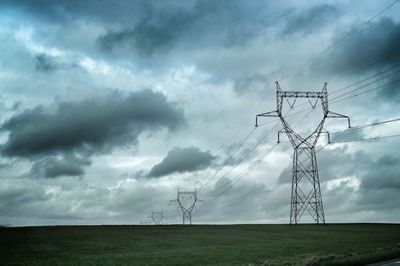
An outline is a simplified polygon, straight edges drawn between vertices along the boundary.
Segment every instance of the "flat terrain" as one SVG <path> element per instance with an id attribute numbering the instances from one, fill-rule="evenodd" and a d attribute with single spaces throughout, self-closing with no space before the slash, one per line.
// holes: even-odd
<path id="1" fill-rule="evenodd" d="M 310 265 L 360 265 L 372 262 L 400 257 L 400 225 L 386 224 L 333 224 L 325 226 L 309 225 L 290 226 L 286 225 L 206 225 L 184 226 L 178 225 L 156 226 L 67 226 L 45 227 L 0 228 L 0 264 L 51 265 L 67 264 L 72 265 L 88 264 L 99 265 L 189 265 L 193 264 L 204 265 L 299 265 L 306 263 Z"/>

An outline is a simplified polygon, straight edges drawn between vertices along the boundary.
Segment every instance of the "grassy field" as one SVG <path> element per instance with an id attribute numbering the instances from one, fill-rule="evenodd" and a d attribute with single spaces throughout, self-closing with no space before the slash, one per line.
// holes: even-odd
<path id="1" fill-rule="evenodd" d="M 325 226 L 309 225 L 290 226 L 286 225 L 206 225 L 184 226 L 179 225 L 157 226 L 67 226 L 45 227 L 0 228 L 0 264 L 45 265 L 58 265 L 62 264 L 75 265 L 85 264 L 102 265 L 192 265 L 320 265 L 361 265 L 370 262 L 400 257 L 400 225 L 380 224 L 334 224 Z"/>

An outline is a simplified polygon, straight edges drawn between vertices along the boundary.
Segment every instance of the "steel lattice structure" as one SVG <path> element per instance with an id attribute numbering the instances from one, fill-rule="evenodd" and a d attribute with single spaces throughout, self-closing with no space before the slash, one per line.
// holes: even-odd
<path id="1" fill-rule="evenodd" d="M 280 134 L 285 132 L 294 150 L 293 158 L 292 179 L 291 199 L 290 210 L 290 224 L 298 224 L 305 211 L 309 213 L 317 224 L 325 224 L 325 219 L 319 178 L 316 155 L 315 147 L 321 134 L 327 134 L 328 138 L 328 142 L 330 142 L 329 132 L 323 128 L 327 118 L 346 118 L 348 122 L 348 127 L 351 128 L 350 119 L 348 116 L 333 112 L 328 109 L 328 102 L 327 83 L 324 84 L 322 91 L 283 91 L 280 87 L 278 82 L 276 82 L 276 99 L 277 109 L 273 111 L 263 113 L 256 115 L 256 128 L 258 125 L 258 117 L 278 117 L 283 125 L 283 130 L 278 131 L 278 144 L 280 141 Z M 282 113 L 284 98 L 288 101 L 290 108 L 293 108 L 296 98 L 307 98 L 314 109 L 319 100 L 322 107 L 323 115 L 322 119 L 312 133 L 305 137 L 301 136 L 291 128 Z M 292 104 L 289 102 L 288 98 L 295 98 Z M 315 103 L 311 103 L 310 99 L 316 99 Z"/>
<path id="2" fill-rule="evenodd" d="M 155 225 L 160 225 L 162 221 L 163 217 L 164 219 L 163 212 L 161 211 L 152 211 L 152 213 L 150 217 Z"/>
<path id="3" fill-rule="evenodd" d="M 179 191 L 179 189 L 177 189 L 177 196 L 176 200 L 171 200 L 170 203 L 178 203 L 179 206 L 182 212 L 182 216 L 183 218 L 182 223 L 185 224 L 192 224 L 192 212 L 194 209 L 196 205 L 196 203 L 203 202 L 203 201 L 198 199 L 197 194 L 197 188 L 193 191 Z M 189 198 L 191 202 L 190 203 L 184 202 L 184 198 L 188 199 Z"/>

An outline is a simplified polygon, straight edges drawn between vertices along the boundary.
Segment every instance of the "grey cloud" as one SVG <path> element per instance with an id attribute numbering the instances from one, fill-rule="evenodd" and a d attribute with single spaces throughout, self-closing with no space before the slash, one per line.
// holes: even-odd
<path id="1" fill-rule="evenodd" d="M 384 155 L 373 161 L 369 164 L 368 171 L 359 177 L 361 182 L 356 203 L 359 210 L 374 210 L 380 212 L 397 209 L 400 203 L 399 197 L 398 197 L 400 189 L 400 157 L 393 155 Z"/>
<path id="2" fill-rule="evenodd" d="M 371 190 L 382 189 L 391 189 L 400 190 L 400 176 L 399 172 L 400 168 L 400 158 L 396 156 L 390 155 L 386 155 L 381 157 L 377 160 L 371 165 L 370 169 L 362 178 L 361 187 L 365 189 Z"/>
<path id="3" fill-rule="evenodd" d="M 375 70 L 390 65 L 395 64 L 399 62 L 399 56 L 389 56 L 399 52 L 398 45 L 400 42 L 400 24 L 389 18 L 385 17 L 374 23 L 374 22 L 367 25 L 329 53 L 329 57 L 325 60 L 315 65 L 315 71 L 322 69 L 328 72 L 340 75 L 353 70 L 367 65 L 373 62 L 378 61 L 378 63 L 373 66 Z M 338 33 L 334 39 L 338 40 L 343 37 L 343 32 Z M 379 59 L 387 57 L 387 60 L 379 61 Z M 352 31 L 354 29 L 348 29 L 348 32 Z M 371 70 L 370 66 L 367 70 Z M 360 27 L 357 25 L 353 27 Z"/>
<path id="4" fill-rule="evenodd" d="M 330 150 L 321 150 L 321 152 L 317 153 L 317 159 L 319 171 L 319 175 L 321 182 L 329 180 L 341 178 L 354 175 L 362 175 L 366 170 L 367 172 L 372 161 L 370 157 L 365 153 L 361 151 L 354 153 L 348 153 L 348 146 L 341 147 Z M 291 183 L 291 177 L 292 167 L 293 166 L 289 165 L 281 172 L 278 181 L 279 184 L 286 183 Z"/>
<path id="5" fill-rule="evenodd" d="M 361 139 L 365 136 L 364 135 L 362 129 L 359 129 L 354 128 L 343 131 L 340 131 L 335 133 L 331 133 L 330 138 L 332 143 L 338 142 L 336 143 L 350 141 Z"/>
<path id="6" fill-rule="evenodd" d="M 8 8 L 21 10 L 25 13 L 30 13 L 35 16 L 53 23 L 66 23 L 77 17 L 82 17 L 102 20 L 103 19 L 108 21 L 113 20 L 124 22 L 132 22 L 132 14 L 140 14 L 144 6 L 146 6 L 148 1 L 133 1 L 125 0 L 113 1 L 107 0 L 103 1 L 89 0 L 85 1 L 73 0 L 61 0 L 57 1 L 47 0 L 36 1 L 28 0 L 21 0 L 17 1 L 9 0 L 5 0 L 0 2 L 0 8 Z M 111 4 L 113 8 L 109 8 Z"/>
<path id="7" fill-rule="evenodd" d="M 34 57 L 35 69 L 36 71 L 43 72 L 51 72 L 56 70 L 65 69 L 78 68 L 77 64 L 70 62 L 63 62 L 58 58 L 54 56 L 51 56 L 47 54 L 43 53 L 39 54 L 38 54 Z"/>
<path id="8" fill-rule="evenodd" d="M 113 50 L 116 45 L 121 44 L 128 43 L 128 47 L 132 47 L 142 55 L 145 56 L 150 56 L 156 53 L 160 52 L 164 52 L 170 49 L 174 41 L 174 37 L 171 32 L 168 32 L 168 30 L 155 25 L 149 25 L 144 21 L 136 26 L 133 30 L 125 30 L 114 32 L 110 32 L 103 36 L 98 39 L 99 44 L 102 49 L 109 52 Z"/>
<path id="9" fill-rule="evenodd" d="M 325 201 L 328 198 L 327 207 L 332 209 L 339 208 L 348 208 L 347 204 L 352 206 L 352 211 L 388 209 L 398 207 L 399 202 L 397 194 L 400 187 L 400 177 L 399 175 L 400 157 L 391 155 L 384 155 L 375 160 L 372 159 L 370 155 L 362 151 L 354 153 L 349 153 L 347 145 L 343 147 L 319 153 L 317 157 L 319 168 L 319 174 L 322 184 L 326 184 L 326 181 L 335 180 L 340 181 L 338 187 L 324 192 Z M 289 166 L 282 171 L 278 181 L 279 184 L 290 183 L 291 177 L 291 166 Z M 360 181 L 359 188 L 354 187 L 346 180 L 341 178 L 354 177 Z M 355 202 L 348 202 L 353 199 Z"/>
<path id="10" fill-rule="evenodd" d="M 199 149 L 195 147 L 183 148 L 177 147 L 168 152 L 167 156 L 159 163 L 152 167 L 148 174 L 149 177 L 159 177 L 174 173 L 192 172 L 197 170 L 201 170 L 206 168 L 211 165 L 212 162 L 216 157 L 212 155 L 209 151 L 204 152 Z"/>
<path id="11" fill-rule="evenodd" d="M 254 75 L 249 75 L 239 78 L 234 81 L 234 86 L 233 88 L 235 92 L 239 95 L 250 92 L 259 92 L 265 89 L 267 85 L 272 84 L 271 80 L 265 75 L 257 74 L 252 74 Z"/>
<path id="12" fill-rule="evenodd" d="M 46 157 L 36 162 L 32 165 L 31 172 L 32 175 L 39 177 L 53 178 L 61 176 L 82 176 L 85 172 L 83 166 L 88 166 L 92 163 L 89 159 L 74 157 L 76 156 L 64 156 L 60 158 L 56 157 Z"/>
<path id="13" fill-rule="evenodd" d="M 149 4 L 143 17 L 132 27 L 124 27 L 118 30 L 111 30 L 106 34 L 99 37 L 98 42 L 101 48 L 106 51 L 111 51 L 115 49 L 123 47 L 132 49 L 140 55 L 145 56 L 150 56 L 155 54 L 164 53 L 178 46 L 184 47 L 184 49 L 196 47 L 204 47 L 216 43 L 223 46 L 240 45 L 253 38 L 262 27 L 264 17 L 260 11 L 260 4 L 250 4 L 240 1 L 235 2 L 229 1 L 194 1 L 185 6 L 159 7 Z M 253 16 L 249 17 L 247 12 L 252 12 Z"/>
<path id="14" fill-rule="evenodd" d="M 140 133 L 146 130 L 158 130 L 166 127 L 172 131 L 184 123 L 183 112 L 175 107 L 172 103 L 168 102 L 163 94 L 149 90 L 143 90 L 131 93 L 126 96 L 119 92 L 115 92 L 107 96 L 88 99 L 78 102 L 63 102 L 56 106 L 54 110 L 40 106 L 25 111 L 12 117 L 1 126 L 1 130 L 9 131 L 9 137 L 7 141 L 1 148 L 3 155 L 10 156 L 29 157 L 51 153 L 77 151 L 93 153 L 109 150 L 116 146 L 135 144 Z"/>
<path id="15" fill-rule="evenodd" d="M 399 78 L 395 76 L 391 78 L 389 82 L 396 82 L 393 84 L 391 84 L 383 88 L 378 92 L 379 97 L 384 100 L 388 100 L 393 102 L 398 103 L 400 102 L 400 92 L 399 83 L 395 81 L 400 79 Z"/>
<path id="16" fill-rule="evenodd" d="M 0 210 L 3 214 L 6 213 L 13 216 L 20 215 L 21 210 L 15 207 L 23 205 L 27 206 L 33 203 L 31 202 L 44 201 L 50 197 L 44 193 L 44 189 L 34 185 L 28 186 L 20 182 L 12 184 L 8 182 L 3 182 L 0 191 Z M 13 206 L 13 208 L 9 208 L 9 206 Z"/>
<path id="17" fill-rule="evenodd" d="M 53 70 L 57 67 L 56 66 L 52 60 L 53 59 L 45 54 L 40 54 L 35 56 L 35 68 L 37 71 L 48 72 Z"/>
<path id="18" fill-rule="evenodd" d="M 295 33 L 300 33 L 304 35 L 310 34 L 326 25 L 330 21 L 338 16 L 337 10 L 334 6 L 325 4 L 323 5 L 319 5 L 303 11 L 298 12 L 289 17 L 285 28 L 283 32 L 284 35 L 287 35 Z"/>

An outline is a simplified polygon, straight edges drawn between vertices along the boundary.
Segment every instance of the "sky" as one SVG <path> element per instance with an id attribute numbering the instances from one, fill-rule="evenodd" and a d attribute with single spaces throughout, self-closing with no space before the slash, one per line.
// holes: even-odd
<path id="1" fill-rule="evenodd" d="M 256 114 L 276 110 L 275 81 L 285 90 L 320 91 L 328 81 L 329 110 L 350 116 L 353 126 L 400 118 L 400 94 L 399 83 L 400 3 L 389 1 L 216 1 L 210 0 L 172 1 L 102 1 L 48 0 L 14 1 L 2 0 L 0 7 L 0 223 L 15 226 L 68 224 L 135 224 L 150 222 L 151 211 L 163 211 L 163 223 L 180 223 L 183 217 L 175 202 L 177 191 L 198 191 L 198 203 L 192 214 L 193 223 L 288 223 L 293 149 L 287 139 L 281 134 L 282 142 L 277 145 L 277 133 L 283 127 L 277 118 L 262 118 L 259 127 L 254 127 Z M 327 136 L 321 136 L 316 148 L 326 222 L 400 222 L 400 139 L 395 137 L 370 141 L 351 141 L 400 134 L 399 121 L 339 132 L 348 128 L 345 120 L 328 118 L 324 128 L 331 133 L 332 144 L 327 145 Z M 295 131 L 305 135 L 314 129 L 322 117 L 321 107 L 312 108 L 308 102 L 298 99 L 291 110 L 288 102 L 284 102 L 285 118 Z M 302 222 L 312 221 L 306 214 Z M 190 204 L 191 199 L 184 199 L 184 204 Z"/>

